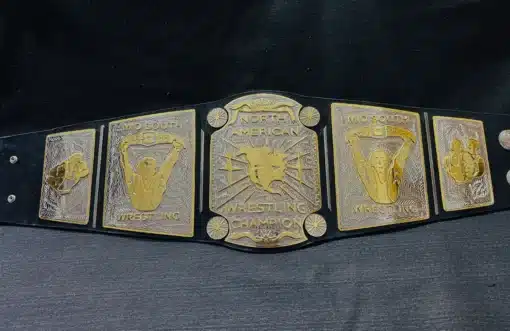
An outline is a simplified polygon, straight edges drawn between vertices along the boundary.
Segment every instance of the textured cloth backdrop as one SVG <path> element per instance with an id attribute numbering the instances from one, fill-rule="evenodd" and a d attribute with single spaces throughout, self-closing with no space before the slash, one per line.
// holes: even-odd
<path id="1" fill-rule="evenodd" d="M 448 108 L 499 113 L 510 110 L 510 26 L 506 1 L 433 0 L 429 1 L 391 0 L 346 1 L 342 0 L 173 1 L 75 0 L 11 0 L 0 4 L 0 135 L 43 129 L 79 122 L 213 100 L 253 89 L 274 89 L 303 94 L 415 106 Z M 343 240 L 286 254 L 253 255 L 207 245 L 151 241 L 37 229 L 0 227 L 0 330 L 454 330 L 510 330 L 509 290 L 510 285 L 509 212 L 422 226 L 405 231 Z"/>
<path id="2" fill-rule="evenodd" d="M 1 229 L 1 263 L 2 297 L 0 315 L 5 330 L 356 330 L 510 330 L 510 258 L 508 240 L 510 232 L 507 224 L 510 212 L 493 215 L 435 224 L 399 232 L 337 241 L 291 253 L 264 255 L 248 254 L 206 244 L 147 241 L 107 236 L 11 227 Z"/>

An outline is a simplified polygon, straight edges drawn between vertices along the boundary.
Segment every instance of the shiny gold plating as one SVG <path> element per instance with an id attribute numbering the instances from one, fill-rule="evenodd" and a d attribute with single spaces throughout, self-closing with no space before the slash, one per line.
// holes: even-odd
<path id="1" fill-rule="evenodd" d="M 43 184 L 41 190 L 41 196 L 39 212 L 39 217 L 46 220 L 69 223 L 86 224 L 89 219 L 92 183 L 92 169 L 94 161 L 95 129 L 82 130 L 65 132 L 48 135 L 46 141 L 43 170 Z"/>
<path id="2" fill-rule="evenodd" d="M 256 94 L 239 98 L 224 106 L 231 120 L 221 129 L 213 133 L 211 139 L 210 209 L 225 217 L 228 222 L 229 232 L 225 240 L 241 246 L 267 248 L 294 245 L 307 240 L 302 227 L 305 217 L 321 208 L 318 144 L 317 135 L 299 123 L 298 116 L 301 107 L 297 102 L 282 96 L 271 94 Z"/>
<path id="3" fill-rule="evenodd" d="M 192 237 L 194 232 L 195 172 L 195 110 L 184 110 L 137 117 L 111 122 L 109 126 L 108 155 L 106 169 L 104 214 L 103 227 L 145 233 Z"/>
<path id="4" fill-rule="evenodd" d="M 167 133 L 147 131 L 141 131 L 140 133 L 129 135 L 122 139 L 120 146 L 121 159 L 121 165 L 124 175 L 124 182 L 133 207 L 140 211 L 152 211 L 159 207 L 167 187 L 167 183 L 174 167 L 179 158 L 180 153 L 184 146 L 183 140 L 171 134 Z M 156 158 L 149 156 L 142 157 L 134 168 L 130 163 L 128 152 L 129 147 L 138 145 L 147 147 L 159 145 L 161 144 L 172 144 L 174 149 L 170 150 L 158 168 Z"/>
<path id="5" fill-rule="evenodd" d="M 79 152 L 78 153 L 74 153 L 66 160 L 50 169 L 48 176 L 46 177 L 46 181 L 50 187 L 58 193 L 62 195 L 70 193 L 73 188 L 84 178 L 88 176 L 90 171 L 84 159 L 83 153 Z"/>
<path id="6" fill-rule="evenodd" d="M 493 190 L 484 131 L 483 122 L 471 119 L 434 116 L 433 121 L 437 160 L 439 167 L 440 183 L 443 209 L 447 211 L 462 210 L 492 205 L 494 201 Z"/>
<path id="7" fill-rule="evenodd" d="M 429 211 L 423 148 L 421 139 L 420 114 L 380 107 L 334 103 L 332 107 L 332 124 L 336 191 L 337 198 L 338 224 L 340 230 L 351 230 L 429 219 Z"/>
<path id="8" fill-rule="evenodd" d="M 457 183 L 471 183 L 474 179 L 482 176 L 485 171 L 485 163 L 479 152 L 480 141 L 476 139 L 468 139 L 468 148 L 465 148 L 463 142 L 456 138 L 452 140 L 452 141 L 449 153 L 443 158 L 443 166 L 447 174 Z"/>
<path id="9" fill-rule="evenodd" d="M 346 135 L 347 144 L 351 147 L 354 164 L 367 193 L 374 202 L 381 204 L 391 204 L 397 201 L 402 180 L 405 164 L 411 150 L 416 140 L 415 135 L 406 129 L 389 125 L 378 125 L 375 117 L 373 117 L 373 122 L 368 126 L 349 130 Z M 403 141 L 402 146 L 394 153 L 390 153 L 383 147 L 372 149 L 367 158 L 363 155 L 360 140 L 363 138 L 387 138 L 389 137 L 400 137 Z"/>

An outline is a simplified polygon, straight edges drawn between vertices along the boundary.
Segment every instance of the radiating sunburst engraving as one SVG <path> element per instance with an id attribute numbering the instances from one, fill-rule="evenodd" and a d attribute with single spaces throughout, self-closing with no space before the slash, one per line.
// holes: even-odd
<path id="1" fill-rule="evenodd" d="M 220 128 L 226 124 L 228 119 L 228 115 L 226 111 L 222 108 L 214 108 L 208 113 L 207 118 L 208 124 L 212 127 L 216 128 Z"/>
<path id="2" fill-rule="evenodd" d="M 285 247 L 298 244 L 307 240 L 304 227 L 305 217 L 321 209 L 321 194 L 318 137 L 316 133 L 302 125 L 299 119 L 300 104 L 289 98 L 273 94 L 261 93 L 240 97 L 225 105 L 229 120 L 225 126 L 211 135 L 210 152 L 210 186 L 209 205 L 211 210 L 225 218 L 228 223 L 228 233 L 224 241 L 240 246 L 259 248 L 272 248 Z"/>
<path id="3" fill-rule="evenodd" d="M 316 108 L 312 107 L 305 107 L 300 111 L 299 115 L 299 118 L 302 124 L 308 127 L 312 127 L 318 124 L 320 120 L 320 114 L 318 110 Z"/>
<path id="4" fill-rule="evenodd" d="M 323 236 L 326 232 L 327 228 L 327 225 L 325 220 L 321 215 L 315 214 L 310 214 L 305 220 L 305 228 L 308 234 L 313 237 L 319 237 Z"/>
<path id="5" fill-rule="evenodd" d="M 228 233 L 229 229 L 227 220 L 226 219 L 222 217 L 217 216 L 210 219 L 208 223 L 206 228 L 208 236 L 214 240 L 220 240 L 226 237 Z"/>

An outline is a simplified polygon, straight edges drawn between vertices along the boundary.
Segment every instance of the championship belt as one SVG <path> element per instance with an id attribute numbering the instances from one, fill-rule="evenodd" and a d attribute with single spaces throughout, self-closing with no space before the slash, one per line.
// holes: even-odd
<path id="1" fill-rule="evenodd" d="M 5 225 L 20 225 L 152 238 L 210 243 L 252 252 L 276 252 L 303 247 L 332 240 L 397 229 L 508 209 L 510 202 L 510 116 L 434 109 L 361 104 L 281 93 L 262 92 L 241 95 L 218 101 L 177 109 L 158 110 L 135 117 L 89 122 L 64 128 L 0 138 L 0 199 L 0 222 Z"/>

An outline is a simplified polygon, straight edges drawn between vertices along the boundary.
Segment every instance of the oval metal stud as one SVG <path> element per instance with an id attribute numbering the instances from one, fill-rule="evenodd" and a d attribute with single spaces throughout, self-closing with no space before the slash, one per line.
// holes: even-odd
<path id="1" fill-rule="evenodd" d="M 499 142 L 502 147 L 507 150 L 510 150 L 510 130 L 505 130 L 501 131 L 498 137 Z"/>

